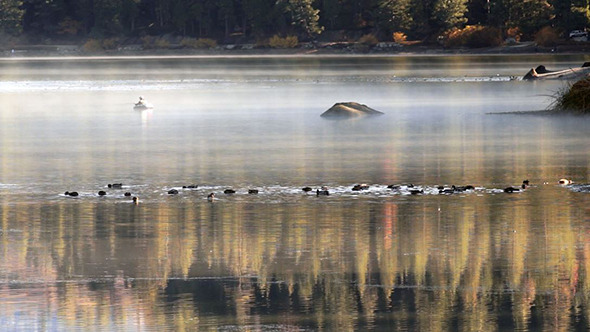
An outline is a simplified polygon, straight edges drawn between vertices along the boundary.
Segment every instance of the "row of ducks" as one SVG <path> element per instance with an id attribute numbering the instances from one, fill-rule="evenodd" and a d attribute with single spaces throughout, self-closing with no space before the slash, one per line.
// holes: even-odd
<path id="1" fill-rule="evenodd" d="M 139 205 L 139 198 L 136 196 L 131 196 L 133 195 L 129 192 L 125 192 L 124 195 L 126 197 L 132 197 L 132 202 L 137 205 L 138 203 Z M 73 192 L 67 191 L 63 194 L 66 196 L 73 197 L 78 197 L 79 195 L 80 194 L 76 191 L 71 191 Z M 105 191 L 101 190 L 97 192 L 97 195 L 103 197 L 101 196 L 106 196 L 107 194 Z"/>
<path id="2" fill-rule="evenodd" d="M 452 194 L 475 190 L 475 187 L 471 185 L 459 186 L 453 185 L 449 187 L 439 186 L 437 188 L 439 194 Z M 414 195 L 423 194 L 425 190 L 417 188 L 412 184 L 404 184 L 400 185 L 390 185 L 386 188 L 393 190 L 400 190 L 404 187 L 410 194 Z M 518 187 L 509 186 L 502 190 L 506 193 L 513 193 L 525 190 L 530 184 L 529 180 L 523 180 L 522 184 Z M 325 186 L 315 189 L 316 196 L 326 196 L 330 195 L 330 190 Z M 362 191 L 370 189 L 369 184 L 356 184 L 350 189 L 353 191 Z M 132 201 L 135 205 L 139 203 L 139 198 L 136 196 L 132 196 L 131 192 L 125 192 L 124 197 L 132 197 Z M 123 189 L 123 183 L 107 184 L 107 187 L 111 189 Z M 64 196 L 75 197 L 79 196 L 79 193 L 75 191 L 65 191 Z M 566 185 L 572 184 L 574 181 L 565 178 L 559 180 L 559 184 Z M 183 189 L 197 189 L 198 185 L 193 184 L 182 186 Z M 233 189 L 226 189 L 222 192 L 227 195 L 235 194 L 237 192 Z M 179 194 L 178 189 L 169 189 L 166 194 L 175 195 Z M 311 187 L 307 186 L 302 188 L 303 192 L 309 193 L 315 190 Z M 254 195 L 259 193 L 259 189 L 248 189 L 248 194 Z M 208 201 L 213 201 L 215 198 L 215 193 L 210 193 L 207 197 Z M 100 196 L 106 196 L 107 194 L 105 190 L 101 190 L 96 193 Z"/>

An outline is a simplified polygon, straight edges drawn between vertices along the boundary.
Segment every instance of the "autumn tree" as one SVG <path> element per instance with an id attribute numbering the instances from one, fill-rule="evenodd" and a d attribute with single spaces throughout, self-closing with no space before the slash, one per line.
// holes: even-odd
<path id="1" fill-rule="evenodd" d="M 237 31 L 247 38 L 260 40 L 276 34 L 286 35 L 296 32 L 302 37 L 313 39 L 327 28 L 349 38 L 370 34 L 380 37 L 390 36 L 392 32 L 402 31 L 412 38 L 433 40 L 444 30 L 469 24 L 488 25 L 504 30 L 515 28 L 529 38 L 544 26 L 556 27 L 566 32 L 587 27 L 590 22 L 590 0 L 0 0 L 0 31 L 4 33 L 17 34 L 21 31 L 34 38 L 71 37 L 96 37 L 158 35 L 165 34 L 226 39 Z"/>

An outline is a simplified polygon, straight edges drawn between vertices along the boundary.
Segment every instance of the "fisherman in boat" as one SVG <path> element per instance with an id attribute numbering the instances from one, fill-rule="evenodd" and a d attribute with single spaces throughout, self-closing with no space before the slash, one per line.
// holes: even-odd
<path id="1" fill-rule="evenodd" d="M 134 109 L 138 110 L 142 110 L 151 109 L 154 107 L 142 97 L 144 96 L 140 96 L 138 102 L 134 104 Z"/>
<path id="2" fill-rule="evenodd" d="M 136 107 L 145 106 L 145 100 L 142 95 L 141 97 L 140 95 L 139 100 L 135 105 Z"/>

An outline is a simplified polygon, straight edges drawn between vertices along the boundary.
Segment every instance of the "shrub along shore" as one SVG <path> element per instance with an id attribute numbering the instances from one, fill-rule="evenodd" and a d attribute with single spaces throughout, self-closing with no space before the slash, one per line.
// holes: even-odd
<path id="1" fill-rule="evenodd" d="M 590 114 L 590 76 L 586 76 L 562 91 L 558 92 L 556 99 L 552 106 L 552 111 L 561 113 Z"/>

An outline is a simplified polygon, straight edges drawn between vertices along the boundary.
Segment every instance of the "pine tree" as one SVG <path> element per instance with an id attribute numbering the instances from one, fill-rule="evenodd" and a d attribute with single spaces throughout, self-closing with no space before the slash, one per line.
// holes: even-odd
<path id="1" fill-rule="evenodd" d="M 413 23 L 413 19 L 411 15 L 411 0 L 382 0 L 378 2 L 378 14 L 380 24 L 388 27 L 393 32 L 397 31 L 408 32 L 410 31 Z"/>
<path id="2" fill-rule="evenodd" d="M 324 27 L 319 25 L 319 10 L 313 8 L 312 4 L 313 0 L 288 0 L 287 6 L 287 10 L 291 13 L 291 21 L 293 25 L 300 27 L 309 38 L 314 39 L 316 35 L 319 35 L 324 29 Z"/>
<path id="3" fill-rule="evenodd" d="M 508 26 L 512 26 L 519 27 L 524 34 L 530 36 L 534 35 L 539 29 L 550 24 L 550 20 L 552 12 L 552 8 L 546 0 L 512 0 L 509 2 L 508 13 L 509 15 Z"/>
<path id="4" fill-rule="evenodd" d="M 321 18 L 328 24 L 328 29 L 334 29 L 337 25 L 336 23 L 341 12 L 341 5 L 339 0 L 323 0 L 322 3 L 323 14 Z"/>
<path id="5" fill-rule="evenodd" d="M 570 31 L 576 29 L 581 29 L 587 26 L 590 22 L 589 20 L 590 16 L 590 0 L 553 0 L 549 2 L 553 8 L 554 17 L 553 21 L 555 26 L 559 27 L 566 31 Z"/>
<path id="6" fill-rule="evenodd" d="M 53 36 L 57 34 L 59 30 L 59 23 L 66 17 L 67 9 L 63 0 L 24 0 L 22 7 L 24 11 L 23 20 L 23 31 L 31 34 L 35 36 Z"/>
<path id="7" fill-rule="evenodd" d="M 122 23 L 120 20 L 120 14 L 122 10 L 122 0 L 94 0 L 94 26 L 93 28 L 94 32 L 100 35 L 110 36 L 119 34 L 123 31 Z"/>
<path id="8" fill-rule="evenodd" d="M 2 32 L 13 35 L 17 35 L 22 32 L 22 26 L 23 10 L 19 9 L 23 2 L 16 0 L 0 0 L 0 32 Z"/>
<path id="9" fill-rule="evenodd" d="M 444 30 L 462 25 L 467 22 L 465 15 L 467 11 L 467 7 L 466 0 L 437 0 L 434 4 L 433 13 L 432 13 L 435 24 L 437 28 Z"/>

